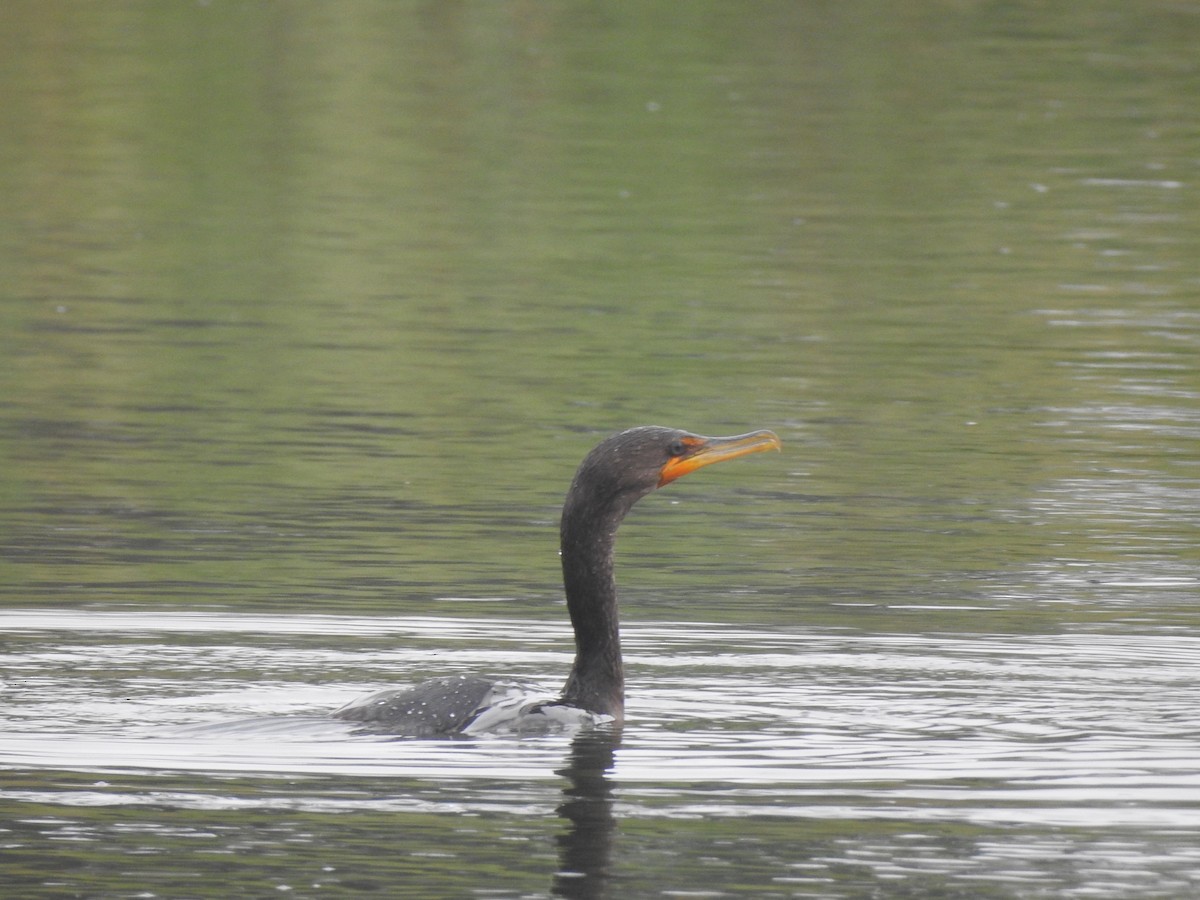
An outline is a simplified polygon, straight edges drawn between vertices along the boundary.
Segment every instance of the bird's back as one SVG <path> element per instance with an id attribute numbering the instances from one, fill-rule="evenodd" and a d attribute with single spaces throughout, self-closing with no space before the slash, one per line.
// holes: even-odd
<path id="1" fill-rule="evenodd" d="M 410 688 L 381 691 L 352 702 L 332 713 L 337 718 L 362 723 L 374 731 L 413 736 L 431 736 L 461 733 L 487 704 L 493 692 L 495 680 L 480 676 L 456 675 L 430 679 Z"/>

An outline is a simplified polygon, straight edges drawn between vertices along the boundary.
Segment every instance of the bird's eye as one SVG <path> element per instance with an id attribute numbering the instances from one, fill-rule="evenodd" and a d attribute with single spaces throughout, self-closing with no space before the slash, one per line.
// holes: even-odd
<path id="1" fill-rule="evenodd" d="M 686 445 L 681 440 L 675 440 L 668 447 L 668 452 L 671 457 L 674 458 L 682 457 L 686 453 L 687 449 Z"/>

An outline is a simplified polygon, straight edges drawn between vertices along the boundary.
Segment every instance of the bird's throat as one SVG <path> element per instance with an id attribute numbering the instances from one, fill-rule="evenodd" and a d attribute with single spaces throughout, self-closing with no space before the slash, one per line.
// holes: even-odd
<path id="1" fill-rule="evenodd" d="M 577 509 L 567 504 L 561 530 L 561 550 L 566 600 L 575 636 L 576 657 L 564 689 L 564 702 L 593 712 L 621 718 L 623 712 L 624 688 L 617 595 L 613 569 L 615 538 L 624 510 Z"/>

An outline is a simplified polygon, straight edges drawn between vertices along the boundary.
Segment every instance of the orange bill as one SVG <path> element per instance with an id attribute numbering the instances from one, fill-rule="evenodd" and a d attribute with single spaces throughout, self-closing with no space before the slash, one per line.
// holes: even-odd
<path id="1" fill-rule="evenodd" d="M 680 441 L 683 451 L 669 460 L 660 470 L 659 487 L 705 466 L 768 450 L 782 450 L 782 444 L 778 437 L 768 429 L 729 437 L 715 437 L 687 436 Z"/>

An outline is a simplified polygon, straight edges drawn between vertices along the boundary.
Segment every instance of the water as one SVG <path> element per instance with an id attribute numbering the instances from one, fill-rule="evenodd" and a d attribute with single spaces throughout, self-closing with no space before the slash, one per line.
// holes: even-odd
<path id="1" fill-rule="evenodd" d="M 4 614 L 9 671 L 21 678 L 0 744 L 7 804 L 22 811 L 10 834 L 20 855 L 93 856 L 97 844 L 114 853 L 64 884 L 131 892 L 136 885 L 170 894 L 180 870 L 220 873 L 253 831 L 255 852 L 288 860 L 257 874 L 300 893 L 377 883 L 448 894 L 447 870 L 501 865 L 474 842 L 533 840 L 533 850 L 489 873 L 490 889 L 503 895 L 548 892 L 552 873 L 575 866 L 627 893 L 651 893 L 667 864 L 674 889 L 832 894 L 874 883 L 963 894 L 991 889 L 1120 897 L 1145 891 L 1185 894 L 1200 870 L 1194 835 L 1200 807 L 1200 775 L 1195 766 L 1196 636 L 855 634 L 834 630 L 660 623 L 627 628 L 631 674 L 629 725 L 615 749 L 593 735 L 439 741 L 387 740 L 356 735 L 345 724 L 311 717 L 358 695 L 378 677 L 384 684 L 436 664 L 442 672 L 489 667 L 539 677 L 566 667 L 563 629 L 546 625 L 516 636 L 517 623 L 494 619 L 119 613 Z M 173 862 L 128 870 L 125 856 L 167 853 Z M 587 829 L 571 805 L 582 797 Z M 124 809 L 138 825 L 112 815 Z"/>
<path id="2" fill-rule="evenodd" d="M 607 7 L 358 3 L 236 7 L 214 4 L 12 4 L 4 8 L 0 328 L 0 882 L 21 896 L 711 896 L 1178 897 L 1200 883 L 1197 601 L 1200 597 L 1200 223 L 1194 198 L 1197 8 L 1107 3 L 1057 9 L 779 4 Z M 493 672 L 558 685 L 572 655 L 554 552 L 558 508 L 576 462 L 606 432 L 651 421 L 716 434 L 774 428 L 786 451 L 706 469 L 644 500 L 623 527 L 617 551 L 630 695 L 622 734 L 404 742 L 357 735 L 320 715 L 374 689 L 457 672 Z"/>

